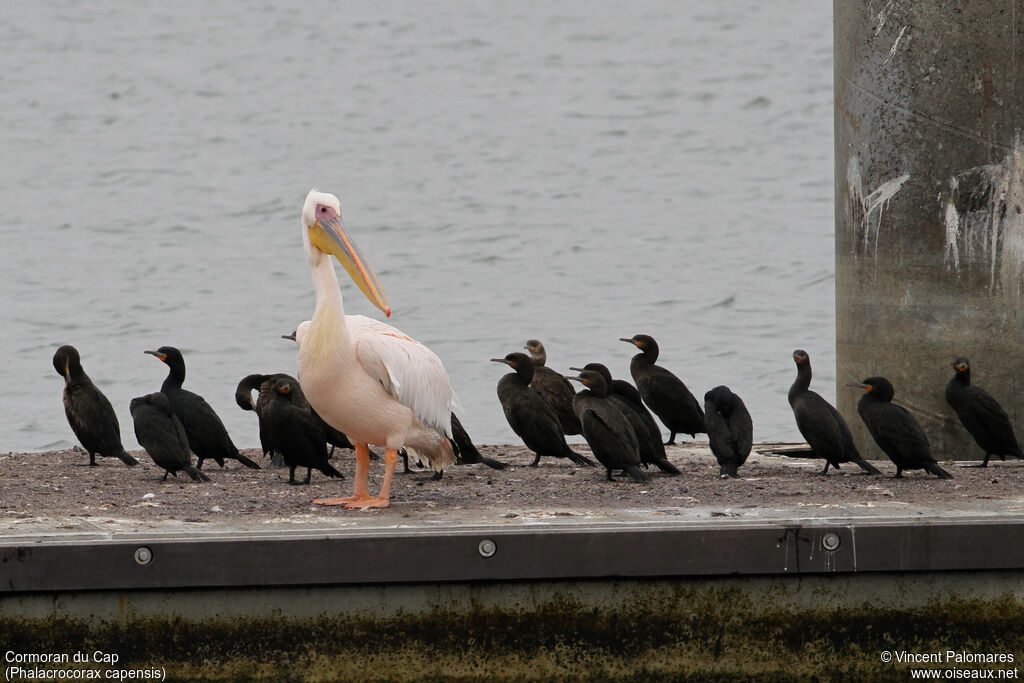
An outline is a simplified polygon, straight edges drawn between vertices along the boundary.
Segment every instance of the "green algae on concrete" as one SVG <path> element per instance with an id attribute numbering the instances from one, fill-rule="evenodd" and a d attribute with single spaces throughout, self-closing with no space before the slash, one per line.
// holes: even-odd
<path id="1" fill-rule="evenodd" d="M 881 661 L 881 652 L 934 653 L 949 650 L 1024 656 L 1024 594 L 1019 575 L 1010 571 L 935 574 L 882 574 L 821 577 L 534 582 L 182 591 L 9 596 L 0 600 L 0 632 L 7 652 L 107 652 L 119 655 L 118 668 L 163 667 L 172 680 L 667 680 L 907 680 L 911 665 Z M 1008 668 L 1014 664 L 971 665 L 959 668 Z"/>

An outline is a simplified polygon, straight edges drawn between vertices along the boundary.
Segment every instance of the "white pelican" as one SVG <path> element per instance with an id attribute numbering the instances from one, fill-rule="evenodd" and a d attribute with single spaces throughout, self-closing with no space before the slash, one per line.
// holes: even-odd
<path id="1" fill-rule="evenodd" d="M 300 325 L 296 333 L 299 383 L 310 404 L 327 423 L 349 436 L 356 448 L 355 490 L 351 497 L 314 500 L 319 505 L 343 505 L 350 508 L 387 507 L 398 450 L 403 447 L 438 470 L 455 462 L 451 440 L 451 411 L 455 399 L 449 378 L 439 358 L 432 351 L 388 324 L 362 316 L 345 314 L 339 285 L 330 256 L 336 257 L 370 301 L 390 317 L 390 308 L 376 276 L 344 229 L 339 200 L 334 195 L 311 190 L 302 211 L 302 237 L 316 293 L 316 306 L 312 320 Z M 369 444 L 385 446 L 385 477 L 378 497 L 368 494 Z"/>

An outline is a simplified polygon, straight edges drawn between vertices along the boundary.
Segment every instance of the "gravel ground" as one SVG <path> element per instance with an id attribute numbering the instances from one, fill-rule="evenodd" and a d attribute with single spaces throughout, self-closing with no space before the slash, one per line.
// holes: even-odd
<path id="1" fill-rule="evenodd" d="M 161 482 L 162 473 L 144 452 L 133 452 L 142 464 L 132 469 L 115 460 L 100 458 L 98 467 L 87 467 L 88 457 L 78 450 L 0 454 L 0 510 L 11 527 L 24 518 L 107 518 L 204 523 L 279 519 L 297 516 L 331 518 L 347 515 L 372 515 L 399 520 L 423 511 L 441 515 L 446 510 L 460 510 L 463 520 L 476 509 L 512 519 L 526 510 L 626 510 L 630 509 L 669 510 L 682 515 L 689 509 L 739 510 L 761 508 L 829 507 L 845 505 L 923 505 L 954 508 L 967 505 L 1014 509 L 1024 502 L 1024 464 L 994 462 L 986 469 L 960 467 L 951 462 L 941 464 L 956 477 L 946 482 L 915 470 L 896 480 L 891 462 L 878 463 L 885 476 L 863 475 L 848 466 L 820 477 L 821 462 L 754 453 L 735 480 L 719 480 L 717 466 L 705 442 L 669 447 L 669 457 L 683 472 L 679 477 L 653 473 L 648 483 L 606 482 L 603 469 L 578 467 L 567 461 L 545 458 L 539 468 L 529 467 L 533 454 L 518 446 L 479 446 L 483 454 L 510 464 L 501 472 L 481 465 L 459 466 L 446 470 L 442 482 L 431 481 L 426 471 L 395 475 L 391 507 L 385 510 L 354 511 L 311 505 L 313 498 L 351 494 L 354 460 L 350 451 L 338 451 L 333 462 L 347 477 L 344 481 L 330 480 L 314 470 L 311 486 L 287 485 L 287 469 L 272 469 L 257 449 L 242 452 L 267 468 L 253 471 L 230 460 L 223 470 L 210 460 L 204 465 L 212 483 L 194 483 L 184 475 Z M 371 493 L 379 488 L 384 466 L 378 461 L 371 464 Z"/>

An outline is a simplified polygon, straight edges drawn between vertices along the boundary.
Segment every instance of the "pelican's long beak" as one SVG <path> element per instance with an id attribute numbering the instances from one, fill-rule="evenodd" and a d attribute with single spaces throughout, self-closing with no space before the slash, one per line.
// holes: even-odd
<path id="1" fill-rule="evenodd" d="M 343 265 L 353 281 L 357 284 L 366 297 L 389 317 L 391 312 L 387 297 L 384 293 L 376 276 L 372 269 L 363 257 L 358 247 L 347 233 L 340 217 L 335 217 L 324 221 L 318 220 L 308 229 L 311 243 L 326 254 L 332 255 Z"/>

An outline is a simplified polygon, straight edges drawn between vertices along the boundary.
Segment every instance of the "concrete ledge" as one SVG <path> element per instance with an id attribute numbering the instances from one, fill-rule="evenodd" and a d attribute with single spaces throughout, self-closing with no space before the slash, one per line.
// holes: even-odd
<path id="1" fill-rule="evenodd" d="M 1024 517 L 959 521 L 947 519 L 849 520 L 666 523 L 658 525 L 625 524 L 591 527 L 565 526 L 525 529 L 472 528 L 327 531 L 323 533 L 243 533 L 185 538 L 155 534 L 134 533 L 103 539 L 20 539 L 0 544 L 0 593 L 67 591 L 380 584 L 616 578 L 830 574 L 855 572 L 1008 570 L 1024 568 L 1024 546 L 1013 541 L 1024 533 Z"/>

